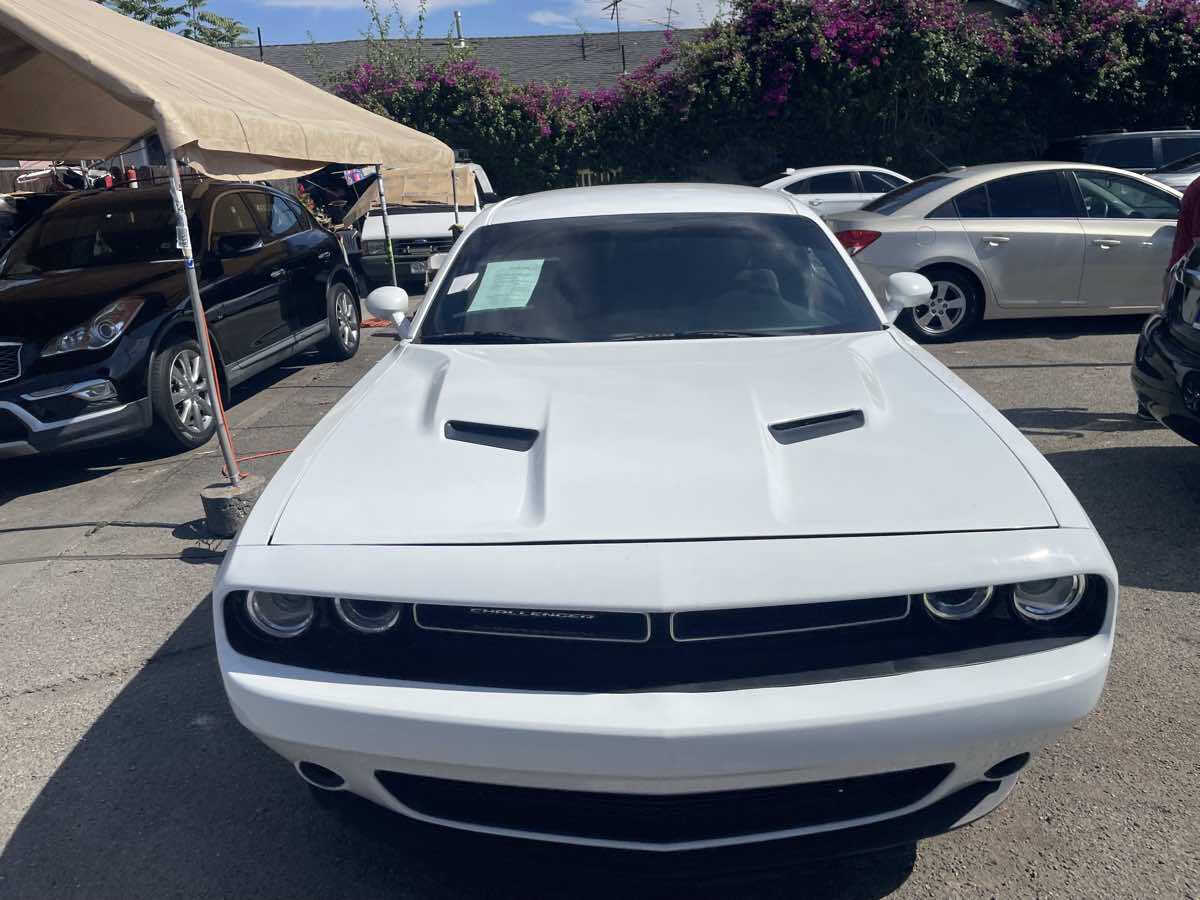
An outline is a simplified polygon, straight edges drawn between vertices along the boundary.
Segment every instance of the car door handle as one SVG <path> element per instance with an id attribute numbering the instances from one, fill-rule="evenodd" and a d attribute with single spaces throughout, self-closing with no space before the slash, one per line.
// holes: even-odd
<path id="1" fill-rule="evenodd" d="M 332 254 L 329 250 L 323 252 L 318 255 L 318 259 L 323 261 L 329 259 Z"/>
<path id="2" fill-rule="evenodd" d="M 813 206 L 818 206 L 822 205 L 823 201 L 819 199 L 813 199 L 808 201 L 808 205 Z"/>
<path id="3" fill-rule="evenodd" d="M 988 245 L 995 247 L 1006 244 L 1010 241 L 1010 237 L 1004 236 L 990 235 L 992 236 L 984 236 L 983 239 Z"/>
<path id="4" fill-rule="evenodd" d="M 1110 239 L 1096 239 L 1092 241 L 1093 245 L 1097 246 L 1104 250 L 1108 250 L 1115 246 L 1119 246 L 1122 242 L 1120 240 Z"/>
<path id="5" fill-rule="evenodd" d="M 283 277 L 287 274 L 287 270 L 282 268 L 270 272 L 270 277 L 273 279 L 279 279 Z"/>

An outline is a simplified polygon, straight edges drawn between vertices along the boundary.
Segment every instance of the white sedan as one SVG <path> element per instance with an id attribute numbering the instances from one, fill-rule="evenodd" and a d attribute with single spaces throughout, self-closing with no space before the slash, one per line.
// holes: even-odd
<path id="1" fill-rule="evenodd" d="M 821 215 L 857 209 L 885 194 L 910 182 L 909 178 L 891 170 L 871 166 L 836 165 L 801 169 L 787 169 L 783 176 L 764 185 L 762 189 L 783 191 L 792 195 Z"/>
<path id="2" fill-rule="evenodd" d="M 971 389 L 890 324 L 902 307 L 929 300 L 923 276 L 895 274 L 880 305 L 821 220 L 787 195 L 751 188 L 640 185 L 562 191 L 512 199 L 482 212 L 455 247 L 406 335 L 312 431 L 267 487 L 221 566 L 213 592 L 219 665 L 234 713 L 326 801 L 352 793 L 416 819 L 475 831 L 620 848 L 676 852 L 789 837 L 788 854 L 823 856 L 914 840 L 973 821 L 1002 803 L 1031 757 L 1097 704 L 1109 665 L 1119 584 L 1112 560 L 1079 503 L 1034 446 Z M 384 287 L 370 299 L 373 314 L 404 316 L 404 291 Z"/>

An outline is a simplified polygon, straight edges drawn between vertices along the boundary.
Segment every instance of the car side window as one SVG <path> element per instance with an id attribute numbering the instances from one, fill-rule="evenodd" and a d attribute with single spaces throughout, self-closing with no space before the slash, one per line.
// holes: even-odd
<path id="1" fill-rule="evenodd" d="M 1162 157 L 1164 165 L 1177 161 L 1183 158 L 1200 152 L 1200 135 L 1189 135 L 1187 136 L 1165 136 L 1161 139 Z"/>
<path id="2" fill-rule="evenodd" d="M 932 211 L 925 217 L 928 219 L 954 219 L 959 217 L 955 204 L 953 200 L 949 200 L 940 205 Z"/>
<path id="3" fill-rule="evenodd" d="M 810 179 L 802 179 L 786 186 L 785 191 L 792 194 L 805 194 L 810 193 L 809 187 Z"/>
<path id="4" fill-rule="evenodd" d="M 259 230 L 254 218 L 247 207 L 240 192 L 230 192 L 221 196 L 213 205 L 210 232 L 210 243 L 214 245 L 219 237 L 228 235 L 259 236 Z"/>
<path id="5" fill-rule="evenodd" d="M 301 209 L 298 205 L 278 195 L 263 193 L 252 193 L 247 195 L 251 205 L 271 240 L 280 239 L 307 229 L 308 226 Z"/>
<path id="6" fill-rule="evenodd" d="M 1177 219 L 1180 204 L 1175 197 L 1131 178 L 1100 172 L 1077 171 L 1075 175 L 1083 200 L 1084 207 L 1089 218 L 1125 219 Z"/>
<path id="7" fill-rule="evenodd" d="M 960 218 L 986 218 L 990 216 L 987 187 L 982 185 L 964 192 L 956 197 L 954 201 Z"/>
<path id="8" fill-rule="evenodd" d="M 823 194 L 858 193 L 851 171 L 813 175 L 809 180 L 809 193 Z"/>
<path id="9" fill-rule="evenodd" d="M 1044 171 L 1011 176 L 994 180 L 986 185 L 991 217 L 996 218 L 1073 218 L 1076 214 L 1073 204 L 1063 187 L 1058 171 Z"/>
<path id="10" fill-rule="evenodd" d="M 1096 163 L 1126 169 L 1135 168 L 1150 169 L 1155 167 L 1153 137 L 1143 136 L 1101 141 L 1096 145 L 1093 158 Z"/>
<path id="11" fill-rule="evenodd" d="M 866 171 L 859 172 L 864 191 L 870 193 L 886 193 L 900 186 L 903 182 L 891 176 L 881 173 Z"/>

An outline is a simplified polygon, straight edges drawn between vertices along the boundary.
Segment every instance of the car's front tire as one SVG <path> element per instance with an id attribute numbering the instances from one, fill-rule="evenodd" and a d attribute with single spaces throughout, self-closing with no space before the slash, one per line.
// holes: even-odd
<path id="1" fill-rule="evenodd" d="M 356 353 L 360 344 L 361 330 L 360 306 L 354 289 L 342 281 L 335 281 L 329 287 L 327 292 L 328 318 L 330 335 L 325 344 L 326 355 L 337 362 L 351 359 Z"/>
<path id="2" fill-rule="evenodd" d="M 983 313 L 983 299 L 977 284 L 967 275 L 958 269 L 934 267 L 923 272 L 934 287 L 929 303 L 904 310 L 897 322 L 910 336 L 921 342 L 934 343 L 960 339 L 975 327 Z"/>
<path id="3" fill-rule="evenodd" d="M 154 419 L 152 437 L 159 446 L 168 451 L 177 452 L 195 449 L 207 443 L 215 433 L 216 423 L 212 393 L 202 362 L 201 347 L 195 339 L 182 336 L 171 341 L 157 352 L 151 365 L 150 396 Z"/>

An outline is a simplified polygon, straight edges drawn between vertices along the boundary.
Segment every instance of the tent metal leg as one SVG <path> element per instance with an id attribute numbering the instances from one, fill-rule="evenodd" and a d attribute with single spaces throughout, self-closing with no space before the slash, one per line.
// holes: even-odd
<path id="1" fill-rule="evenodd" d="M 383 225 L 387 254 L 390 266 L 393 286 L 398 286 L 398 281 L 393 247 L 391 238 L 387 204 L 383 180 L 383 170 L 382 165 L 377 165 L 377 185 L 380 204 L 382 209 Z"/>
<path id="2" fill-rule="evenodd" d="M 187 281 L 198 340 L 202 351 L 202 361 L 217 428 L 217 432 L 226 468 L 231 484 L 236 485 L 242 478 L 237 462 L 227 424 L 218 380 L 215 375 L 209 332 L 200 294 L 188 227 L 188 222 L 178 166 L 173 152 L 167 152 L 171 198 L 176 218 L 177 240 L 184 257 Z"/>

